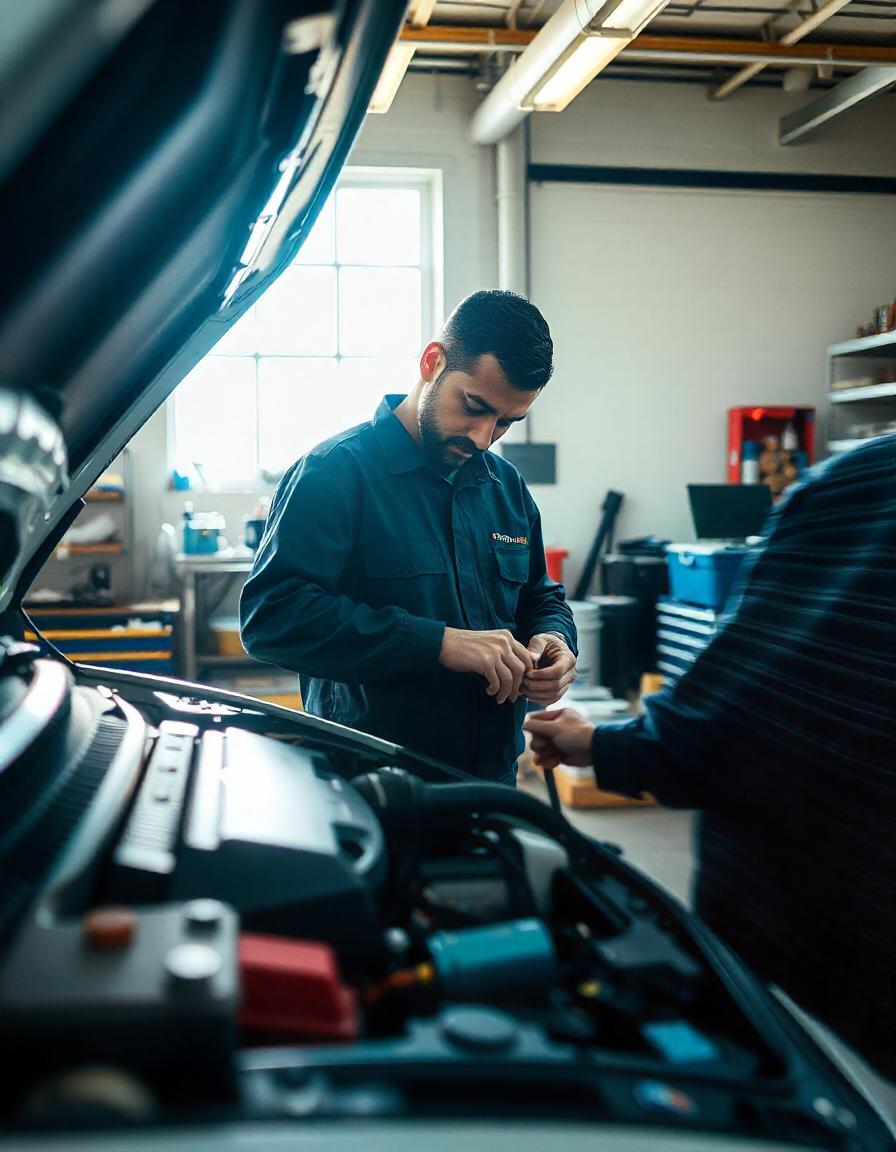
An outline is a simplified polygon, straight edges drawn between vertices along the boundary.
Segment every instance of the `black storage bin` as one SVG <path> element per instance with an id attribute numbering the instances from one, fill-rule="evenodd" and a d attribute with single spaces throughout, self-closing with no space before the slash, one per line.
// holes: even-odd
<path id="1" fill-rule="evenodd" d="M 589 597 L 589 601 L 599 605 L 600 611 L 599 647 L 600 653 L 600 678 L 603 686 L 609 689 L 615 697 L 624 697 L 626 693 L 639 687 L 641 674 L 639 652 L 639 607 L 636 598 L 625 596 L 606 595 Z"/>
<path id="2" fill-rule="evenodd" d="M 635 598 L 637 602 L 637 661 L 639 673 L 656 671 L 657 664 L 656 604 L 659 598 L 669 593 L 669 573 L 663 545 L 649 545 L 642 551 L 621 551 L 605 556 L 602 561 L 602 587 L 605 594 Z"/>

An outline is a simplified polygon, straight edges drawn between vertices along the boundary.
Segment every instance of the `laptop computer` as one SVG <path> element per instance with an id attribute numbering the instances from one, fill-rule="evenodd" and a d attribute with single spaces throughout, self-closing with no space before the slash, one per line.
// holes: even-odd
<path id="1" fill-rule="evenodd" d="M 772 499 L 770 488 L 764 484 L 689 484 L 687 487 L 691 513 L 697 538 L 700 542 L 743 543 L 750 537 L 759 535 L 771 507 Z"/>

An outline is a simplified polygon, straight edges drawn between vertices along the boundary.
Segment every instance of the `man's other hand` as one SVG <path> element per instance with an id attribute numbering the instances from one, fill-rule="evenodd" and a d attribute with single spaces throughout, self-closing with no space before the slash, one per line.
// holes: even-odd
<path id="1" fill-rule="evenodd" d="M 473 631 L 446 627 L 438 662 L 452 671 L 481 674 L 487 680 L 487 692 L 500 704 L 518 699 L 524 676 L 534 668 L 533 659 L 525 647 L 507 630 Z"/>
<path id="2" fill-rule="evenodd" d="M 589 723 L 571 708 L 530 714 L 524 721 L 524 729 L 531 734 L 531 748 L 536 761 L 544 770 L 550 770 L 561 764 L 578 767 L 591 765 L 591 744 L 595 726 Z"/>
<path id="3" fill-rule="evenodd" d="M 534 635 L 527 646 L 533 665 L 533 670 L 527 673 L 523 683 L 522 694 L 534 703 L 546 706 L 554 703 L 564 695 L 576 678 L 574 655 L 564 640 L 555 633 Z"/>

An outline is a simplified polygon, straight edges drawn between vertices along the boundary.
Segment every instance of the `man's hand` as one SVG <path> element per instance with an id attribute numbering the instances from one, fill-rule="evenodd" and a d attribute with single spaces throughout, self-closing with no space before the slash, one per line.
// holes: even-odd
<path id="1" fill-rule="evenodd" d="M 487 692 L 500 704 L 518 699 L 524 676 L 534 668 L 533 660 L 527 649 L 507 630 L 471 631 L 446 627 L 438 662 L 452 671 L 481 674 L 487 680 Z"/>
<path id="2" fill-rule="evenodd" d="M 545 770 L 550 770 L 562 763 L 569 766 L 584 767 L 591 764 L 591 744 L 595 726 L 587 722 L 576 711 L 569 709 L 529 714 L 524 721 L 524 729 L 531 734 L 531 746 L 536 762 Z"/>
<path id="3" fill-rule="evenodd" d="M 528 672 L 523 682 L 522 694 L 532 702 L 546 706 L 554 703 L 564 695 L 576 678 L 575 657 L 564 640 L 556 634 L 548 633 L 533 636 L 528 645 L 528 651 L 533 663 L 533 670 Z"/>

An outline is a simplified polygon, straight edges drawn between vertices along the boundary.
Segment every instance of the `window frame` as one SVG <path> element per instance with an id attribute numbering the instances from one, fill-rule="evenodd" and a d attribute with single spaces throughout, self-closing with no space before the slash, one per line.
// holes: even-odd
<path id="1" fill-rule="evenodd" d="M 378 189 L 393 187 L 417 190 L 420 194 L 420 265 L 368 264 L 370 268 L 419 267 L 421 287 L 421 329 L 424 342 L 439 329 L 444 317 L 444 245 L 442 203 L 442 172 L 438 169 L 361 166 L 345 168 L 331 196 L 343 188 Z M 215 356 L 255 361 L 255 452 L 257 471 L 254 481 L 239 480 L 204 486 L 193 490 L 211 494 L 230 494 L 265 495 L 271 492 L 276 483 L 265 480 L 260 467 L 260 380 L 259 361 L 265 359 L 321 360 L 335 361 L 338 367 L 342 360 L 366 359 L 343 355 L 337 343 L 336 355 L 328 357 L 272 354 L 224 351 L 216 354 L 213 348 L 204 358 Z M 166 402 L 166 475 L 170 489 L 177 460 L 175 402 L 176 388 Z M 332 263 L 304 266 L 337 268 L 357 265 L 341 265 L 335 255 Z M 336 301 L 338 330 L 339 293 L 337 287 Z"/>

